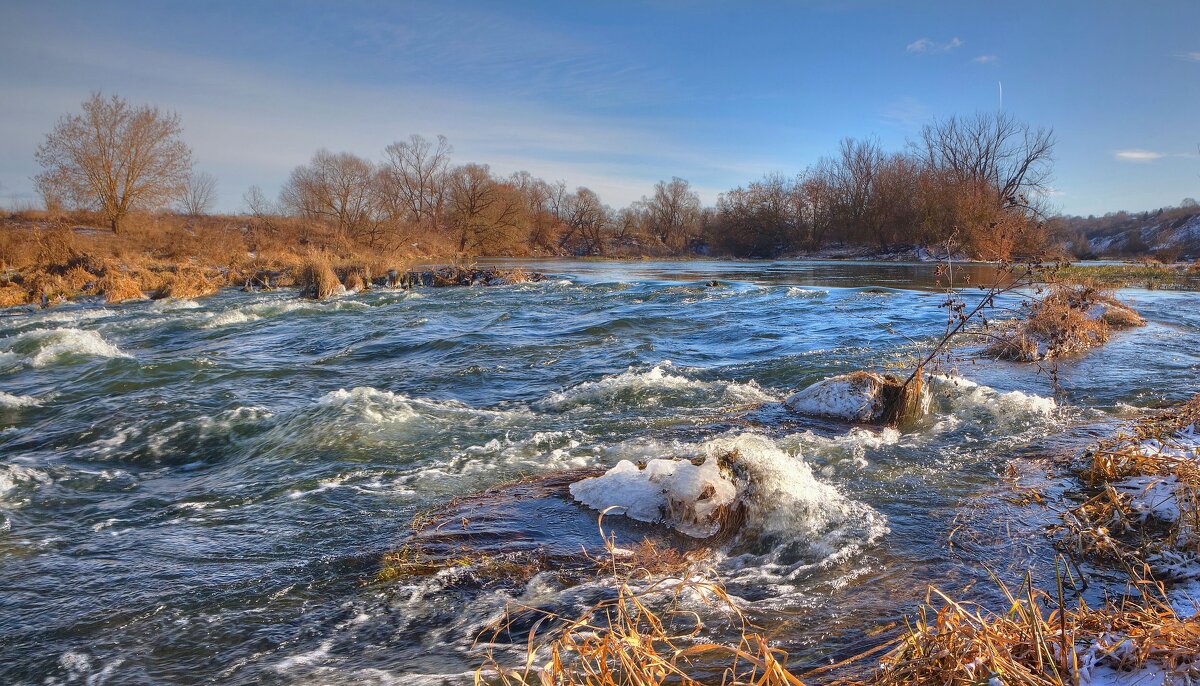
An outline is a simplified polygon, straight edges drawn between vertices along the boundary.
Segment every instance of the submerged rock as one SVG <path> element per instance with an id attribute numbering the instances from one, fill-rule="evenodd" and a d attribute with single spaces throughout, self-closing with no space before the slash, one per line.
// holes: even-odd
<path id="1" fill-rule="evenodd" d="M 858 371 L 831 377 L 815 383 L 795 393 L 785 400 L 785 406 L 792 411 L 801 414 L 835 418 L 850 422 L 867 423 L 879 423 L 885 421 L 893 404 L 899 401 L 903 388 L 903 381 L 892 375 L 884 375 L 867 371 Z M 931 399 L 927 389 L 918 385 L 916 407 L 899 414 L 923 414 L 928 413 Z"/>
<path id="2" fill-rule="evenodd" d="M 540 282 L 546 277 L 538 272 L 528 272 L 521 268 L 509 269 L 487 269 L 452 267 L 443 267 L 434 270 L 410 271 L 400 276 L 396 283 L 399 287 L 407 288 L 417 286 L 437 287 L 482 285 L 486 286 L 509 285 L 530 282 Z"/>

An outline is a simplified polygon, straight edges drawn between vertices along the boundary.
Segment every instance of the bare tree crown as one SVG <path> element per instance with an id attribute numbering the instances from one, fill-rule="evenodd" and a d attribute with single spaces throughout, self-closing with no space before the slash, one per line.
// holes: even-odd
<path id="1" fill-rule="evenodd" d="M 96 92 L 82 105 L 82 113 L 63 116 L 36 152 L 36 159 L 44 170 L 34 178 L 43 197 L 58 199 L 79 208 L 99 211 L 115 232 L 131 211 L 161 208 L 184 195 L 192 167 L 191 150 L 180 138 L 182 131 L 178 114 L 161 111 L 150 105 L 133 106 L 116 95 L 108 97 Z"/>

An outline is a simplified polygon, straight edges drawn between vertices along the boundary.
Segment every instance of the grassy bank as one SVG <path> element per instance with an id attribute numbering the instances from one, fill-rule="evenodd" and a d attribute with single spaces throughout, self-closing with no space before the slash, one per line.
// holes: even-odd
<path id="1" fill-rule="evenodd" d="M 1140 263 L 1136 264 L 1092 265 L 1071 265 L 1063 268 L 1057 273 L 1061 278 L 1073 281 L 1082 281 L 1087 280 L 1097 284 L 1113 287 L 1133 287 L 1153 289 L 1184 290 L 1200 290 L 1200 263 L 1186 264 L 1171 264 Z"/>

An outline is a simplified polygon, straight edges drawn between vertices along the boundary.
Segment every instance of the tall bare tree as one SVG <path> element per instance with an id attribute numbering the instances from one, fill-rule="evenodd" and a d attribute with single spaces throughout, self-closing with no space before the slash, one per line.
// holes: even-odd
<path id="1" fill-rule="evenodd" d="M 177 114 L 164 112 L 151 105 L 134 106 L 115 95 L 107 98 L 97 92 L 82 104 L 82 113 L 65 115 L 37 149 L 36 158 L 44 170 L 34 178 L 43 197 L 58 198 L 77 207 L 98 210 L 116 233 L 130 211 L 163 207 L 183 195 L 192 167 L 190 148 L 180 139 L 182 128 Z"/>
<path id="2" fill-rule="evenodd" d="M 464 254 L 486 248 L 495 250 L 504 248 L 506 243 L 511 243 L 519 228 L 523 213 L 523 199 L 520 193 L 510 185 L 501 183 L 493 177 L 487 165 L 467 164 L 450 170 L 448 188 L 449 203 L 448 223 L 456 242 L 458 252 Z"/>
<path id="3" fill-rule="evenodd" d="M 674 176 L 670 181 L 660 181 L 656 184 L 654 196 L 642 199 L 648 214 L 651 228 L 657 238 L 670 248 L 678 250 L 686 246 L 689 240 L 695 236 L 699 228 L 701 203 L 698 194 L 691 190 L 687 180 Z"/>
<path id="4" fill-rule="evenodd" d="M 1006 113 L 980 113 L 968 117 L 953 117 L 935 121 L 925 126 L 915 147 L 927 167 L 949 174 L 954 182 L 973 185 L 992 194 L 999 207 L 1032 209 L 1048 189 L 1055 138 L 1052 129 L 1031 127 Z"/>
<path id="5" fill-rule="evenodd" d="M 408 220 L 437 229 L 443 212 L 449 165 L 452 149 L 445 136 L 438 135 L 436 144 L 417 134 L 412 134 L 408 141 L 395 142 L 385 148 L 386 161 L 382 165 L 383 191 L 388 209 L 394 220 Z"/>
<path id="6" fill-rule="evenodd" d="M 333 153 L 327 150 L 319 150 L 308 164 L 295 168 L 280 193 L 281 205 L 308 219 L 326 222 L 346 236 L 366 239 L 373 243 L 377 241 L 380 227 L 376 168 L 371 162 L 350 153 Z"/>
<path id="7" fill-rule="evenodd" d="M 190 216 L 197 217 L 209 213 L 216 202 L 216 177 L 207 172 L 200 172 L 192 175 L 187 184 L 181 202 L 184 212 Z"/>

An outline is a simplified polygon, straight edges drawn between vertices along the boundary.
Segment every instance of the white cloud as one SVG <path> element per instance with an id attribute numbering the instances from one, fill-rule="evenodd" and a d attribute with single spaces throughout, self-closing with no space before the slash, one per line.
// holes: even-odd
<path id="1" fill-rule="evenodd" d="M 911 43 L 906 46 L 906 51 L 912 53 L 924 53 L 947 52 L 963 46 L 964 42 L 958 37 L 954 37 L 947 42 L 938 42 L 926 37 L 922 37 Z"/>
<path id="2" fill-rule="evenodd" d="M 998 56 L 993 54 L 988 54 L 986 55 L 980 55 L 972 59 L 972 62 L 977 63 L 986 64 L 990 64 L 994 63 L 998 60 Z"/>
<path id="3" fill-rule="evenodd" d="M 1193 62 L 1200 62 L 1200 51 L 1195 51 L 1191 52 L 1183 52 L 1175 53 L 1175 57 L 1181 60 Z"/>
<path id="4" fill-rule="evenodd" d="M 1121 161 L 1143 163 L 1157 160 L 1168 156 L 1164 153 L 1138 149 L 1126 149 L 1124 150 L 1118 150 L 1114 151 L 1115 158 Z"/>

